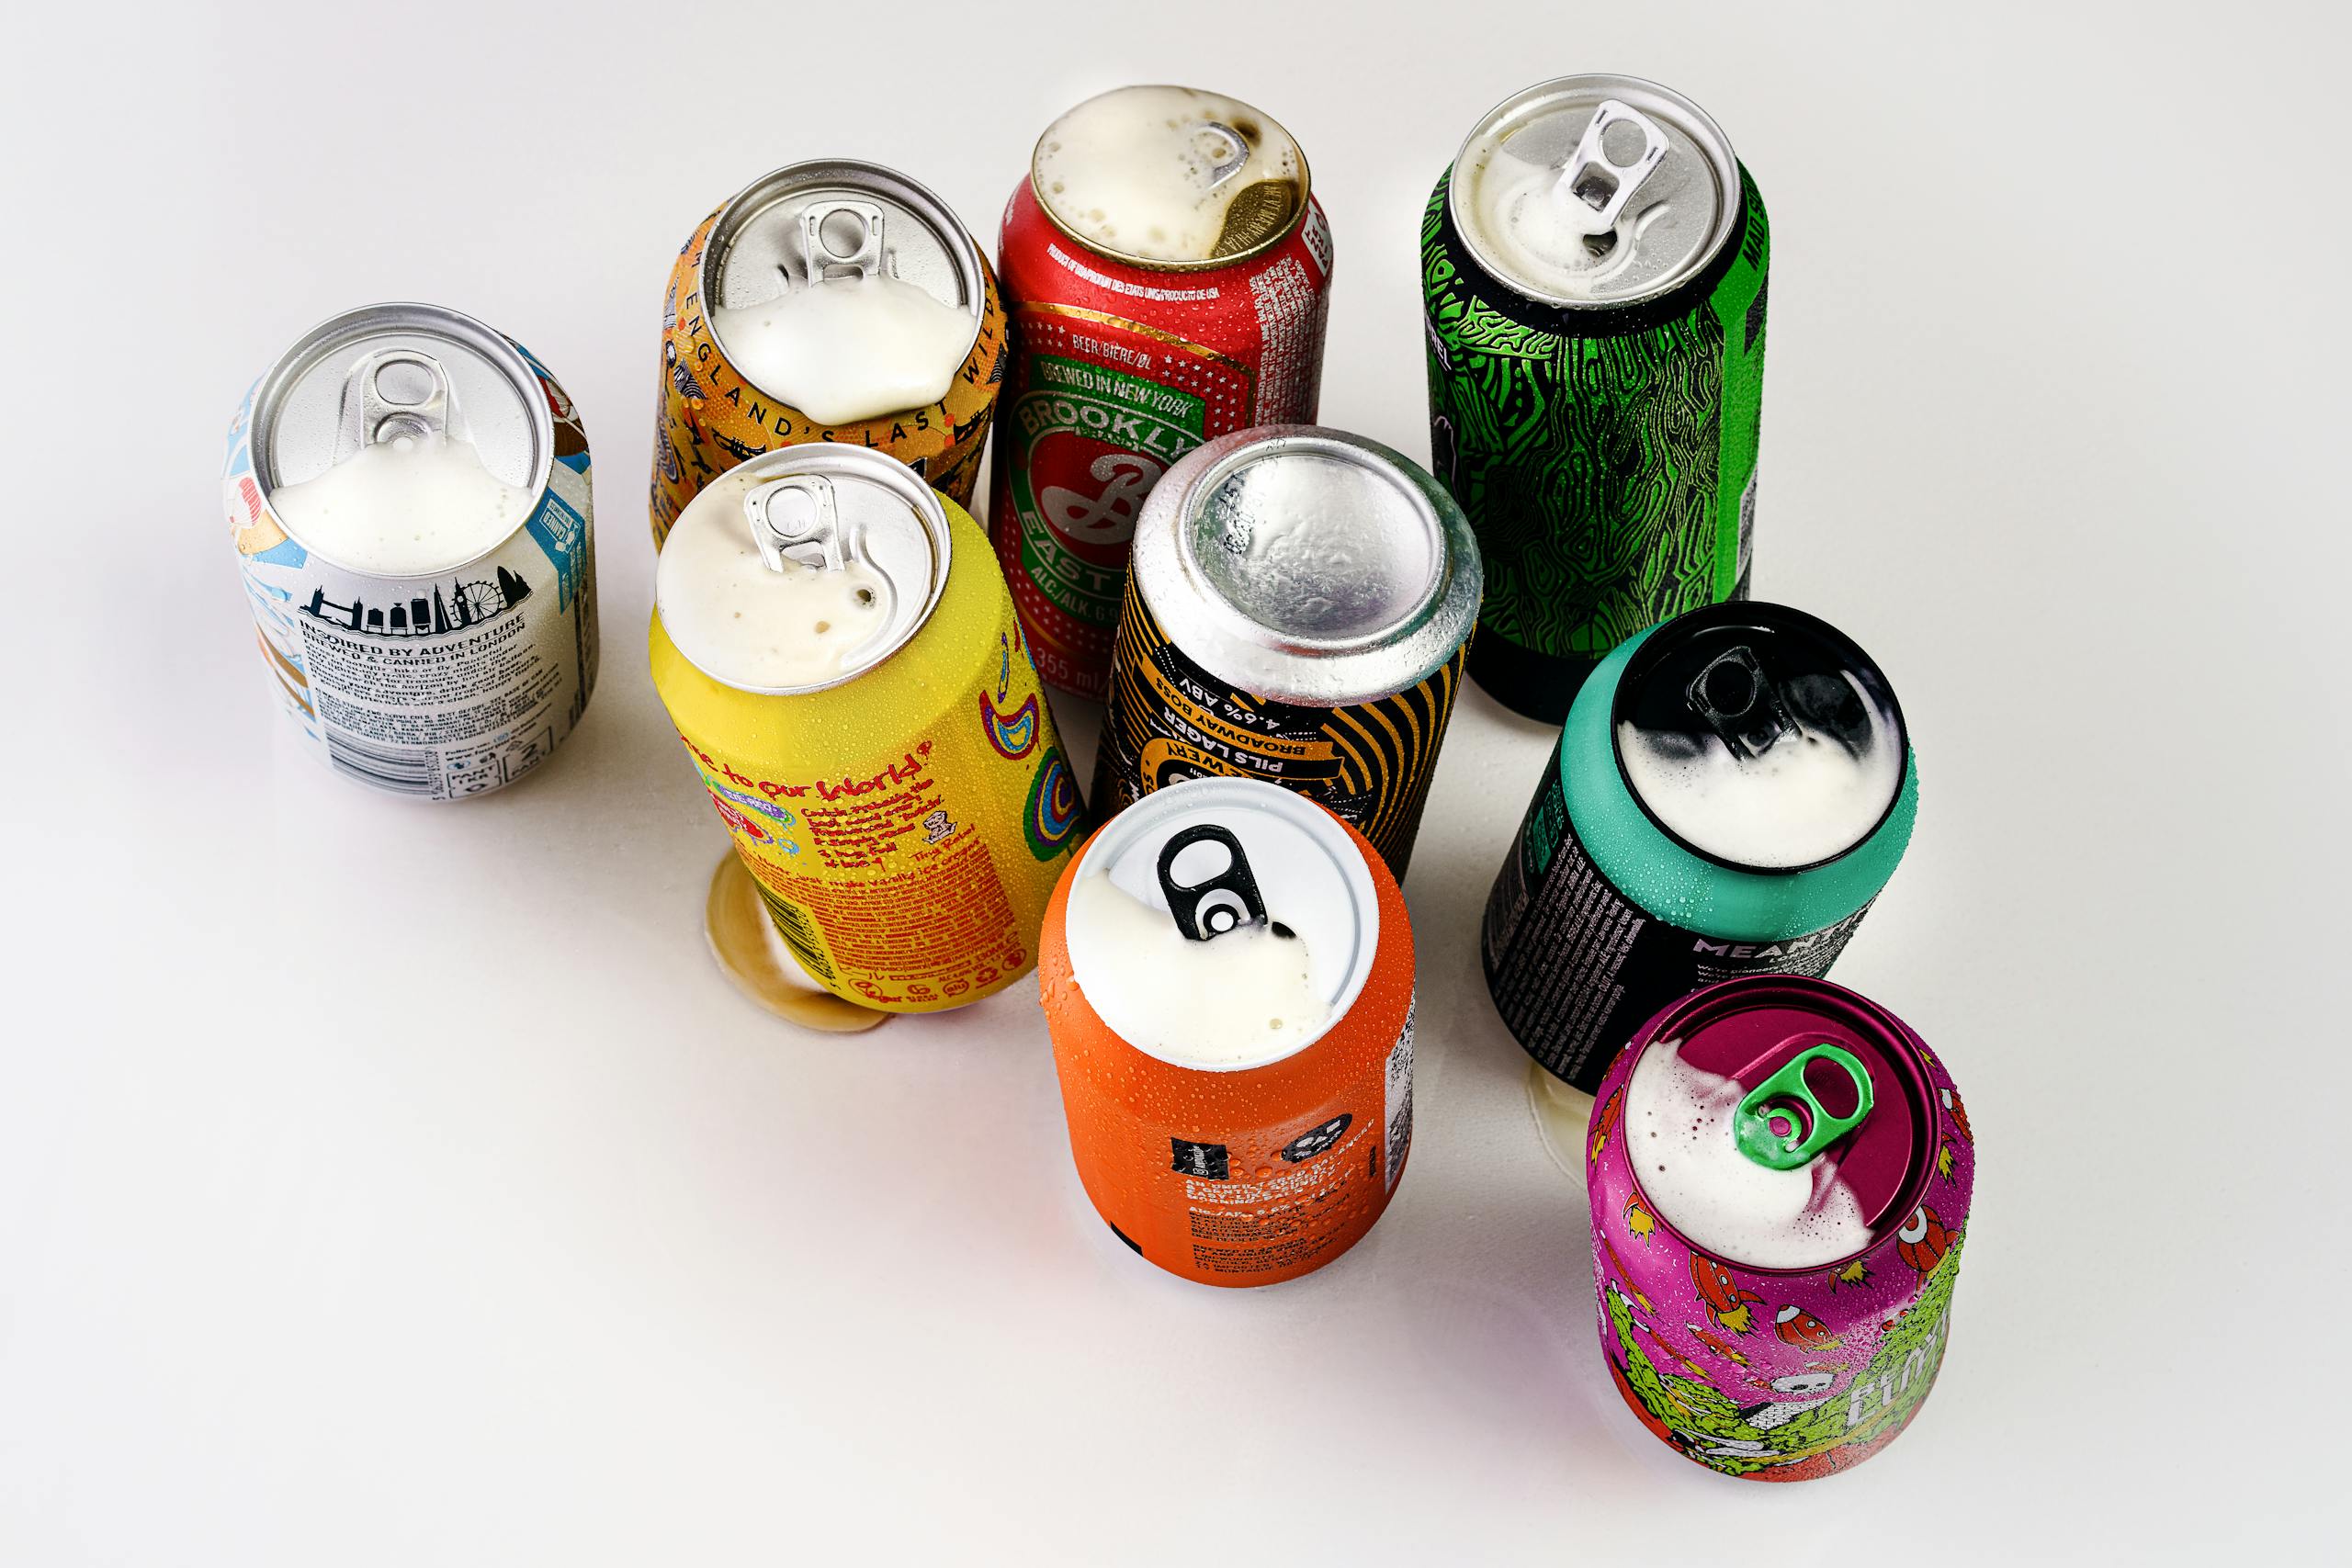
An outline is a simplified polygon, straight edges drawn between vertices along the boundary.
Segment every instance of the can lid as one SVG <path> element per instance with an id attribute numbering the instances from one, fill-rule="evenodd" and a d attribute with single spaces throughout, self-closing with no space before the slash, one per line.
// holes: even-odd
<path id="1" fill-rule="evenodd" d="M 656 612 L 678 651 L 711 679 L 742 691 L 763 694 L 799 694 L 843 684 L 879 664 L 910 641 L 929 617 L 944 588 L 952 561 L 952 535 L 941 499 L 902 463 L 864 447 L 814 442 L 780 448 L 738 465 L 704 488 L 674 524 L 657 561 Z M 840 652 L 838 671 L 815 680 L 776 680 L 775 660 L 780 581 L 810 570 L 854 574 L 857 585 L 884 601 L 871 631 Z"/>
<path id="2" fill-rule="evenodd" d="M 1465 139 L 1453 165 L 1448 210 L 1465 243 L 1488 271 L 1524 296 L 1570 309 L 1629 304 L 1664 294 L 1701 271 L 1731 241 L 1741 218 L 1740 176 L 1729 140 L 1711 116 L 1679 93 L 1634 76 L 1600 73 L 1565 77 L 1529 87 L 1487 111 Z"/>
<path id="3" fill-rule="evenodd" d="M 757 307 L 788 291 L 831 278 L 887 275 L 915 287 L 971 317 L 976 341 L 986 309 L 985 272 L 978 246 L 945 203 L 920 183 L 881 165 L 854 159 L 805 161 L 774 171 L 742 189 L 723 207 L 707 242 L 697 281 L 713 333 L 730 363 L 742 363 L 726 341 L 716 311 Z"/>
<path id="4" fill-rule="evenodd" d="M 276 361 L 256 390 L 250 433 L 256 479 L 265 494 L 316 478 L 362 446 L 404 435 L 436 434 L 469 441 L 491 476 L 535 496 L 546 484 L 555 447 L 551 411 L 531 368 L 515 346 L 492 327 L 447 308 L 414 303 L 385 303 L 344 312 L 313 328 Z"/>
<path id="5" fill-rule="evenodd" d="M 1428 473 L 1397 452 L 1361 436 L 1313 426 L 1268 426 L 1219 437 L 1175 464 L 1148 495 L 1135 532 L 1132 564 L 1140 591 L 1169 636 L 1211 672 L 1261 696 L 1327 706 L 1385 695 L 1423 680 L 1451 658 L 1473 628 L 1483 586 L 1478 548 L 1459 506 Z"/>
<path id="6" fill-rule="evenodd" d="M 1743 871 L 1792 874 L 1834 861 L 1871 838 L 1894 810 L 1905 780 L 1908 741 L 1901 706 L 1880 668 L 1853 640 L 1816 617 L 1791 607 L 1756 601 L 1730 601 L 1687 613 L 1653 629 L 1627 660 L 1613 693 L 1610 727 L 1619 773 L 1637 806 L 1673 841 L 1711 863 Z"/>
<path id="7" fill-rule="evenodd" d="M 1766 1090 L 1773 1111 L 1793 1114 L 1799 1137 L 1812 1143 L 1809 1101 L 1842 1129 L 1820 1140 L 1798 1165 L 1825 1153 L 1835 1165 L 1838 1179 L 1851 1192 L 1873 1243 L 1891 1223 L 1908 1215 L 1928 1176 L 1934 1115 L 1928 1077 L 1916 1046 L 1899 1023 L 1866 998 L 1827 982 L 1798 976 L 1760 976 L 1726 982 L 1694 994 L 1646 1030 L 1646 1049 L 1678 1040 L 1683 1064 L 1743 1086 L 1743 1105 Z M 1784 1073 L 1800 1073 L 1804 1097 L 1790 1093 Z M 1725 1260 L 1769 1269 L 1747 1258 L 1729 1258 Z"/>
<path id="8" fill-rule="evenodd" d="M 1041 209 L 1057 228 L 1094 254 L 1152 270 L 1187 270 L 1232 265 L 1273 246 L 1295 229 L 1307 209 L 1311 180 L 1303 152 L 1283 127 L 1252 107 L 1225 96 L 1182 86 L 1158 85 L 1115 88 L 1073 107 L 1046 129 L 1033 152 L 1031 183 Z"/>
<path id="9" fill-rule="evenodd" d="M 1067 922 L 1064 933 L 1073 977 L 1104 1022 L 1136 1048 L 1173 1065 L 1209 1071 L 1243 1070 L 1287 1058 L 1311 1044 L 1347 1014 L 1373 970 L 1380 936 L 1377 890 L 1361 849 L 1334 817 L 1303 796 L 1263 781 L 1221 777 L 1186 780 L 1145 795 L 1099 830 L 1069 873 L 1073 882 L 1097 875 L 1182 930 L 1187 917 L 1213 945 L 1223 932 L 1261 915 L 1306 940 L 1309 987 L 1329 1004 L 1324 1029 L 1284 1043 L 1269 1055 L 1212 1063 L 1166 1055 L 1151 1047 L 1156 1018 L 1123 1016 L 1119 988 L 1104 980 L 1134 959 L 1113 933 L 1091 924 Z"/>

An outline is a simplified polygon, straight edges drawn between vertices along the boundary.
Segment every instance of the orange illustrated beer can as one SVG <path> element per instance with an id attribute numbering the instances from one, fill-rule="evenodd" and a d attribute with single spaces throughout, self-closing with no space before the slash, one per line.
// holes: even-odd
<path id="1" fill-rule="evenodd" d="M 896 461 L 855 446 L 796 446 L 751 460 L 714 481 L 684 512 L 661 552 L 650 641 L 652 681 L 784 946 L 812 979 L 843 999 L 885 1011 L 921 1012 L 956 1007 L 1001 990 L 1033 968 L 1046 902 L 1078 840 L 1081 803 L 987 539 L 976 521 Z"/>
<path id="2" fill-rule="evenodd" d="M 1078 1174 L 1097 1212 L 1125 1245 L 1170 1273 L 1220 1287 L 1272 1283 L 1311 1271 L 1345 1253 L 1384 1213 L 1408 1157 L 1412 1125 L 1414 953 L 1407 910 L 1395 878 L 1359 832 L 1308 798 L 1257 780 L 1207 777 L 1173 784 L 1138 800 L 1101 829 L 1059 878 L 1041 936 L 1040 983 Z"/>
<path id="3" fill-rule="evenodd" d="M 963 508 L 970 505 L 1006 360 L 1006 317 L 994 276 L 976 242 L 943 201 L 911 179 L 878 165 L 846 159 L 793 164 L 752 184 L 703 220 L 679 254 L 665 295 L 650 515 L 657 547 L 695 494 L 734 465 L 780 446 L 820 442 L 871 448 L 901 461 Z"/>

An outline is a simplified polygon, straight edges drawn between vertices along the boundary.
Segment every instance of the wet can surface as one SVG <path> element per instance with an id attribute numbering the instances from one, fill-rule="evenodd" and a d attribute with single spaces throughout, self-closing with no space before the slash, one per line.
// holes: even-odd
<path id="1" fill-rule="evenodd" d="M 1046 915 L 1040 983 L 1078 1172 L 1096 1210 L 1123 1243 L 1162 1269 L 1208 1284 L 1237 1286 L 1275 1282 L 1320 1268 L 1354 1245 L 1384 1213 L 1406 1163 L 1411 1140 L 1414 966 L 1411 931 L 1398 886 L 1359 834 L 1306 798 L 1251 780 L 1191 781 L 1158 793 L 1109 821 L 1065 873 Z M 1245 974 L 1245 960 L 1226 958 L 1222 943 L 1304 943 L 1301 993 L 1324 1013 L 1285 1037 L 1228 1036 L 1213 1019 L 1192 1039 L 1127 987 L 1138 970 L 1188 956 L 1209 969 Z M 1123 906 L 1135 925 L 1072 915 L 1104 899 Z"/>
<path id="2" fill-rule="evenodd" d="M 1742 601 L 1697 610 L 1620 644 L 1579 692 L 1485 907 L 1480 952 L 1490 994 L 1511 1033 L 1553 1075 L 1589 1091 L 1635 1025 L 1664 1004 L 1700 987 L 1747 974 L 1826 974 L 1900 861 L 1917 815 L 1918 778 L 1901 710 L 1879 666 L 1850 639 L 1814 616 L 1781 605 Z M 1808 762 L 1843 768 L 1829 802 L 1781 790 Z"/>
<path id="3" fill-rule="evenodd" d="M 227 514 L 271 685 L 305 747 L 345 777 L 406 797 L 444 801 L 483 794 L 513 782 L 546 760 L 578 724 L 594 685 L 598 658 L 588 443 L 572 402 L 550 372 L 508 337 L 458 311 L 418 303 L 359 308 L 324 322 L 288 350 L 247 395 L 230 430 L 223 486 Z M 403 561 L 376 547 L 338 559 L 288 526 L 282 498 L 393 450 L 463 450 L 484 482 L 517 499 L 506 513 L 452 528 L 465 542 L 441 559 Z"/>
<path id="4" fill-rule="evenodd" d="M 849 159 L 791 164 L 757 180 L 705 219 L 679 253 L 665 293 L 650 516 L 656 545 L 703 486 L 741 462 L 775 448 L 817 441 L 878 450 L 903 462 L 961 506 L 970 506 L 1006 361 L 1006 318 L 994 276 L 976 243 L 944 202 L 921 185 L 889 169 Z M 849 276 L 896 277 L 970 315 L 975 335 L 945 394 L 929 404 L 835 424 L 821 423 L 745 378 L 716 322 L 715 312 Z"/>
<path id="5" fill-rule="evenodd" d="M 1182 779 L 1222 775 L 1262 778 L 1309 795 L 1362 830 L 1397 877 L 1405 875 L 1480 603 L 1480 555 L 1458 508 L 1423 469 L 1364 437 L 1308 426 L 1273 426 L 1211 441 L 1174 467 L 1148 501 L 1137 525 L 1094 789 L 1099 807 L 1112 812 Z"/>
<path id="6" fill-rule="evenodd" d="M 977 523 L 896 461 L 855 447 L 813 445 L 783 449 L 743 464 L 706 489 L 664 547 L 650 638 L 653 682 L 784 942 L 811 977 L 839 997 L 885 1011 L 921 1012 L 957 1006 L 997 992 L 1034 967 L 1046 902 L 1076 840 L 1081 804 L 1004 588 Z M 714 542 L 738 539 L 769 558 L 765 570 L 863 572 L 884 609 L 876 631 L 819 679 L 768 682 L 707 629 L 731 613 L 707 570 Z"/>
<path id="7" fill-rule="evenodd" d="M 1891 1441 L 1917 1414 L 1942 1363 L 1975 1171 L 1973 1129 L 1951 1074 L 1919 1037 L 1885 1010 L 1850 991 L 1817 979 L 1763 977 L 1724 982 L 1669 1006 L 1635 1035 L 1600 1083 L 1586 1150 L 1600 1341 L 1620 1394 L 1646 1428 L 1697 1464 L 1747 1479 L 1792 1482 L 1850 1468 Z M 1752 1154 L 1695 1145 L 1753 1137 L 1774 1168 L 1818 1192 L 1837 1187 L 1849 1246 L 1822 1240 L 1803 1267 L 1770 1266 L 1738 1255 L 1730 1232 L 1700 1239 L 1690 1231 L 1733 1224 L 1708 1182 L 1683 1178 L 1713 1170 L 1744 1185 Z M 1687 1140 L 1665 1176 L 1652 1153 L 1660 1138 Z M 1775 1250 L 1750 1228 L 1747 1250 Z M 1670 1087 L 1686 1071 L 1692 1096 Z"/>
<path id="8" fill-rule="evenodd" d="M 1202 110 L 1202 136 L 1227 138 L 1242 160 L 1222 228 L 1197 256 L 1141 256 L 1082 227 L 1080 212 L 1058 212 L 1052 159 L 1064 121 L 1048 130 L 1003 215 L 1000 259 L 1015 337 L 990 503 L 990 530 L 1030 637 L 1041 674 L 1050 685 L 1098 699 L 1105 694 L 1133 529 L 1146 495 L 1172 464 L 1208 440 L 1248 426 L 1311 421 L 1317 412 L 1332 262 L 1331 231 L 1311 192 L 1305 161 L 1277 125 L 1230 101 L 1189 96 L 1220 105 L 1230 127 Z M 1185 90 L 1134 87 L 1105 95 L 1066 116 L 1149 110 L 1148 96 Z M 1249 162 L 1277 141 L 1292 153 L 1261 176 Z"/>
<path id="9" fill-rule="evenodd" d="M 1590 74 L 1545 83 L 1511 96 L 1482 118 L 1433 192 L 1423 217 L 1421 258 L 1433 468 L 1476 527 L 1489 577 L 1472 678 L 1515 712 L 1557 722 L 1597 660 L 1626 637 L 1680 612 L 1747 594 L 1750 576 L 1769 254 L 1769 227 L 1759 193 L 1714 120 L 1679 94 L 1632 77 Z"/>

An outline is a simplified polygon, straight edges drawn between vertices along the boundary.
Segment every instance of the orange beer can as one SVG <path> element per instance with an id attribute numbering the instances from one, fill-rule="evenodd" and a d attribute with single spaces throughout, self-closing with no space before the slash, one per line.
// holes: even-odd
<path id="1" fill-rule="evenodd" d="M 915 181 L 880 165 L 851 160 L 820 160 L 787 165 L 755 181 L 707 217 L 679 253 L 665 292 L 650 515 L 657 547 L 686 504 L 712 479 L 747 459 L 782 446 L 818 442 L 859 446 L 901 460 L 961 507 L 969 507 L 1004 368 L 1007 319 L 995 277 L 976 242 L 944 201 Z"/>
<path id="2" fill-rule="evenodd" d="M 1411 1132 L 1415 957 L 1408 914 L 1395 877 L 1360 833 L 1309 798 L 1261 781 L 1218 777 L 1181 782 L 1142 798 L 1102 828 L 1063 874 L 1047 908 L 1040 944 L 1040 984 L 1078 1174 L 1098 1213 L 1125 1245 L 1166 1271 L 1211 1285 L 1248 1286 L 1285 1280 L 1329 1263 L 1359 1240 L 1385 1212 L 1408 1157 Z"/>

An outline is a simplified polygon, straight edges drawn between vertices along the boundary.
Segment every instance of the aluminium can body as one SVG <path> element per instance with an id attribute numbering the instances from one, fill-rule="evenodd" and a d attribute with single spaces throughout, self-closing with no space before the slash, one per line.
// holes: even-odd
<path id="1" fill-rule="evenodd" d="M 1671 998 L 1727 978 L 1760 975 L 1821 976 L 1830 968 L 1899 863 L 1917 813 L 1917 766 L 1905 733 L 1899 782 L 1874 829 L 1826 863 L 1787 870 L 1730 866 L 1698 851 L 1658 821 L 1628 784 L 1613 732 L 1653 639 L 1721 634 L 1750 623 L 1815 629 L 1850 649 L 1835 631 L 1785 606 L 1746 603 L 1705 608 L 1626 640 L 1604 660 L 1578 694 L 1490 892 L 1482 920 L 1479 952 L 1490 995 L 1513 1037 L 1552 1075 L 1589 1092 L 1634 1027 Z"/>
<path id="2" fill-rule="evenodd" d="M 1044 678 L 1054 687 L 1097 699 L 1105 695 L 1133 528 L 1145 497 L 1169 467 L 1210 439 L 1258 424 L 1311 422 L 1317 413 L 1332 263 L 1331 231 L 1310 193 L 1280 242 L 1229 264 L 1177 270 L 1145 267 L 1087 249 L 1055 225 L 1025 178 L 1005 208 L 999 256 L 1015 337 L 990 502 L 990 528 Z"/>
<path id="3" fill-rule="evenodd" d="M 1385 1210 L 1408 1159 L 1412 1128 L 1414 960 L 1411 930 L 1399 887 L 1359 833 L 1303 797 L 1252 781 L 1216 778 L 1173 787 L 1109 821 L 1063 874 L 1046 915 L 1039 983 L 1078 1173 L 1093 1207 L 1121 1242 L 1159 1269 L 1208 1285 L 1250 1286 L 1294 1278 L 1333 1261 L 1364 1235 Z M 1087 998 L 1089 954 L 1074 938 L 1067 917 L 1075 882 L 1132 854 L 1148 863 L 1170 836 L 1203 821 L 1229 828 L 1247 844 L 1270 914 L 1282 918 L 1285 863 L 1265 836 L 1288 837 L 1348 892 L 1340 919 L 1321 921 L 1317 936 L 1349 926 L 1356 968 L 1320 1034 L 1273 1059 L 1214 1069 L 1154 1055 L 1118 1034 Z"/>
<path id="4" fill-rule="evenodd" d="M 514 782 L 548 759 L 579 722 L 596 682 L 598 650 L 588 442 L 573 403 L 551 373 L 516 343 L 473 319 L 436 306 L 390 303 L 345 312 L 307 333 L 248 393 L 229 431 L 223 488 L 226 512 L 270 685 L 302 746 L 344 776 L 398 795 L 438 802 L 481 795 Z M 277 487 L 315 478 L 333 464 L 345 401 L 364 364 L 389 355 L 434 365 L 487 462 L 535 499 L 522 525 L 482 553 L 448 570 L 398 577 L 349 569 L 307 547 L 285 528 L 270 500 Z"/>
<path id="5" fill-rule="evenodd" d="M 745 690 L 713 678 L 679 649 L 657 607 L 649 634 L 652 679 L 685 750 L 785 942 L 811 977 L 839 997 L 883 1011 L 924 1012 L 963 1005 L 997 992 L 1034 968 L 1046 903 L 1078 837 L 1081 802 L 1005 590 L 978 525 L 953 502 L 935 494 L 944 582 L 912 634 L 874 665 L 824 689 L 786 694 Z M 744 477 L 806 468 L 801 448 L 756 459 Z M 892 468 L 849 451 L 857 467 Z"/>
<path id="6" fill-rule="evenodd" d="M 1094 784 L 1097 807 L 1111 813 L 1182 779 L 1222 775 L 1260 778 L 1307 795 L 1363 831 L 1396 877 L 1404 876 L 1457 691 L 1480 598 L 1479 552 L 1457 507 L 1424 469 L 1366 438 L 1309 426 L 1272 426 L 1222 436 L 1184 458 L 1152 494 L 1137 525 Z"/>
<path id="7" fill-rule="evenodd" d="M 1469 673 L 1499 702 L 1521 714 L 1556 723 L 1596 661 L 1628 635 L 1688 609 L 1746 594 L 1750 578 L 1770 242 L 1768 218 L 1755 182 L 1722 145 L 1730 175 L 1717 198 L 1737 204 L 1726 238 L 1685 278 L 1652 298 L 1567 303 L 1526 293 L 1487 264 L 1464 235 L 1454 192 L 1460 163 L 1439 180 L 1422 217 L 1421 269 L 1433 471 L 1448 485 L 1476 527 L 1487 569 L 1487 600 Z M 1623 77 L 1591 90 L 1682 104 L 1675 96 Z"/>
<path id="8" fill-rule="evenodd" d="M 1878 1451 L 1916 1416 L 1939 1370 L 1951 1332 L 1951 1303 L 1969 1222 L 1977 1150 L 1964 1104 L 1944 1064 L 1905 1023 L 1865 998 L 1822 980 L 1762 978 L 1727 982 L 1670 1005 L 1637 1032 L 1599 1087 L 1586 1153 L 1600 1344 L 1619 1393 L 1641 1424 L 1687 1459 L 1722 1473 L 1760 1481 L 1797 1481 L 1848 1469 Z M 1878 1084 L 1878 1113 L 1905 1117 L 1905 1159 L 1883 1172 L 1883 1214 L 1860 1251 L 1815 1268 L 1761 1269 L 1692 1244 L 1645 1190 L 1626 1128 L 1627 1085 L 1645 1053 L 1724 1025 L 1760 1032 L 1733 1053 L 1768 1067 L 1823 1042 L 1870 1054 Z"/>
<path id="9" fill-rule="evenodd" d="M 917 185 L 877 166 L 840 160 L 787 166 L 760 180 L 708 215 L 681 248 L 665 291 L 650 518 L 657 548 L 684 507 L 714 478 L 750 457 L 790 445 L 815 442 L 851 444 L 882 452 L 905 463 L 961 506 L 970 507 L 1004 369 L 1007 344 L 1004 305 L 986 258 L 943 204 Z M 978 318 L 978 334 L 946 394 L 933 404 L 840 425 L 821 424 L 753 385 L 730 362 L 713 326 L 711 310 L 722 301 L 714 272 L 733 254 L 729 243 L 775 209 L 788 206 L 810 193 L 887 196 L 909 214 L 925 217 L 941 238 L 940 288 L 968 295 Z M 777 248 L 775 236 L 763 236 L 767 250 Z"/>

